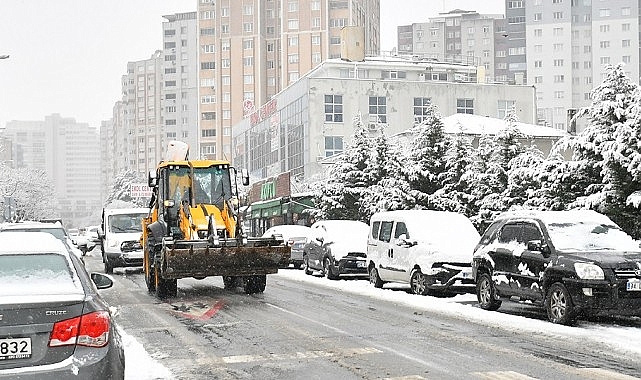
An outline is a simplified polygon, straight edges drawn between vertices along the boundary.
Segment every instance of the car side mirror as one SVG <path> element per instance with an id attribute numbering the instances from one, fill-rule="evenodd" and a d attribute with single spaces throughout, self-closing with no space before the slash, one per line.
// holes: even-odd
<path id="1" fill-rule="evenodd" d="M 104 289 L 109 288 L 113 286 L 113 280 L 110 276 L 100 273 L 94 272 L 89 275 L 96 286 L 97 289 Z"/>
<path id="2" fill-rule="evenodd" d="M 156 187 L 157 183 L 156 171 L 149 171 L 148 176 L 148 185 L 151 189 L 152 188 Z"/>
<path id="3" fill-rule="evenodd" d="M 247 169 L 245 168 L 244 167 L 241 171 L 242 184 L 245 186 L 248 186 L 250 182 L 249 173 Z"/>
<path id="4" fill-rule="evenodd" d="M 548 257 L 550 254 L 550 249 L 548 245 L 546 244 L 541 240 L 532 240 L 527 242 L 527 250 L 535 252 L 540 252 L 544 257 Z"/>
<path id="5" fill-rule="evenodd" d="M 401 247 L 406 247 L 408 248 L 413 246 L 417 244 L 415 243 L 417 242 L 408 240 L 406 234 L 402 234 L 395 240 L 395 244 Z"/>

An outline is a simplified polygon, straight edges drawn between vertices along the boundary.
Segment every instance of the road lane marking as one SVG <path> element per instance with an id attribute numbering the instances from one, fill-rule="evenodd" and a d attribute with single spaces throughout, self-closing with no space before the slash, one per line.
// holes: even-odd
<path id="1" fill-rule="evenodd" d="M 581 376 L 587 379 L 604 380 L 638 380 L 641 378 L 622 374 L 608 370 L 600 368 L 580 368 L 576 370 Z"/>
<path id="2" fill-rule="evenodd" d="M 368 354 L 382 353 L 382 351 L 375 348 L 366 347 L 364 348 L 353 348 L 341 349 L 333 351 L 326 351 L 320 350 L 299 352 L 283 354 L 253 355 L 241 355 L 222 357 L 221 360 L 225 363 L 229 364 L 234 363 L 246 363 L 264 361 L 284 360 L 307 359 L 341 356 L 361 355 Z"/>
<path id="3" fill-rule="evenodd" d="M 491 372 L 475 372 L 471 373 L 471 374 L 483 379 L 494 380 L 537 380 L 537 379 L 529 376 L 512 371 L 495 371 Z"/>

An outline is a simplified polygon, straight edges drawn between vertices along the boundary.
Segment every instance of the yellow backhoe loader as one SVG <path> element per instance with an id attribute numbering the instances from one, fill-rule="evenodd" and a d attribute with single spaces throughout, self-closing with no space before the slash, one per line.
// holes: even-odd
<path id="1" fill-rule="evenodd" d="M 242 231 L 238 210 L 238 191 L 236 182 L 237 172 L 228 162 L 215 160 L 188 160 L 188 145 L 173 140 L 169 145 L 166 160 L 159 164 L 155 173 L 150 173 L 148 184 L 154 190 L 150 205 L 150 215 L 143 220 L 142 246 L 144 250 L 144 271 L 148 290 L 161 298 L 177 296 L 177 279 L 191 277 L 202 279 L 209 276 L 222 276 L 225 289 L 241 286 L 248 295 L 265 291 L 267 274 L 277 273 L 279 267 L 287 266 L 290 258 L 290 248 L 285 245 L 283 239 L 248 237 Z M 243 169 L 242 180 L 245 186 L 250 182 L 247 172 Z"/>

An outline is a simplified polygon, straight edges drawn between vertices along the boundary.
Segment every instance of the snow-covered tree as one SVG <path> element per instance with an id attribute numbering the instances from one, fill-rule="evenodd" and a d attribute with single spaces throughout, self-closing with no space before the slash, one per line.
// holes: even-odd
<path id="1" fill-rule="evenodd" d="M 353 119 L 354 133 L 350 144 L 347 144 L 343 152 L 329 170 L 328 176 L 329 180 L 316 194 L 316 203 L 320 211 L 320 216 L 325 219 L 338 219 L 361 220 L 368 222 L 361 213 L 361 209 L 363 202 L 362 197 L 367 188 L 375 184 L 372 172 L 369 168 L 372 148 L 372 142 L 359 114 Z"/>
<path id="2" fill-rule="evenodd" d="M 535 146 L 531 146 L 523 152 L 510 160 L 507 175 L 507 186 L 503 194 L 504 209 L 509 209 L 513 206 L 521 206 L 525 204 L 528 199 L 534 196 L 536 191 L 540 189 L 539 172 L 544 161 L 543 153 Z"/>
<path id="3" fill-rule="evenodd" d="M 575 150 L 574 160 L 578 162 L 579 170 L 587 179 L 584 194 L 575 201 L 573 205 L 592 208 L 609 216 L 624 229 L 636 237 L 641 236 L 638 211 L 626 203 L 627 197 L 640 187 L 641 183 L 637 170 L 641 149 L 638 145 L 641 130 L 639 113 L 641 98 L 638 85 L 627 77 L 623 69 L 623 63 L 615 66 L 607 66 L 604 81 L 591 92 L 592 104 L 579 110 L 577 117 L 586 117 L 588 122 L 584 131 L 569 143 Z"/>
<path id="4" fill-rule="evenodd" d="M 469 171 L 474 163 L 474 149 L 471 144 L 470 137 L 464 135 L 461 127 L 461 131 L 451 138 L 448 148 L 445 155 L 445 171 L 440 174 L 439 179 L 444 186 L 435 192 L 431 198 L 431 203 L 435 205 L 435 209 L 462 213 L 468 216 L 472 214 L 472 204 L 473 200 L 472 191 L 470 187 L 469 179 L 466 175 Z"/>
<path id="5" fill-rule="evenodd" d="M 367 188 L 364 193 L 361 205 L 361 213 L 364 219 L 368 220 L 376 212 L 382 211 L 401 210 L 410 209 L 414 207 L 415 201 L 411 194 L 411 189 L 409 184 L 405 179 L 402 173 L 402 166 L 399 160 L 400 155 L 392 150 L 385 135 L 382 131 L 379 136 L 375 139 L 374 148 L 371 152 L 371 155 L 369 168 L 375 184 Z"/>
<path id="6" fill-rule="evenodd" d="M 117 200 L 127 202 L 132 205 L 131 207 L 147 207 L 150 199 L 144 198 L 132 198 L 130 193 L 131 185 L 133 184 L 144 183 L 147 181 L 141 175 L 134 171 L 123 171 L 116 177 L 105 202 L 105 206 L 109 206 L 113 202 Z"/>
<path id="7" fill-rule="evenodd" d="M 0 165 L 0 173 L 4 179 L 0 184 L 0 200 L 3 209 L 12 207 L 13 221 L 52 219 L 59 218 L 60 215 L 58 202 L 53 184 L 47 178 L 46 174 L 42 171 L 29 168 L 11 168 L 5 165 Z M 5 200 L 11 198 L 12 202 L 11 206 L 4 204 Z"/>
<path id="8" fill-rule="evenodd" d="M 426 115 L 426 119 L 420 124 L 412 128 L 411 132 L 416 138 L 413 143 L 413 147 L 407 158 L 407 162 L 405 168 L 405 174 L 412 189 L 418 205 L 423 208 L 435 208 L 430 203 L 430 196 L 444 186 L 439 179 L 439 178 L 445 170 L 445 156 L 448 146 L 448 142 L 444 132 L 444 126 L 440 114 L 435 105 L 430 105 L 427 110 Z"/>

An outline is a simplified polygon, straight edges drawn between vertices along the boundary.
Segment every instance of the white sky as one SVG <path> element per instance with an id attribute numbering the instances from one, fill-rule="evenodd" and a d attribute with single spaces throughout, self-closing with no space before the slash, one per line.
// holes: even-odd
<path id="1" fill-rule="evenodd" d="M 10 120 L 43 120 L 45 116 L 55 113 L 97 126 L 111 117 L 113 104 L 121 98 L 120 78 L 126 71 L 127 62 L 150 58 L 155 50 L 162 48 L 162 15 L 196 10 L 197 0 L 1 0 L 0 21 L 0 55 L 9 54 L 11 58 L 0 61 L 0 129 Z M 504 13 L 504 0 L 488 0 L 481 2 L 474 0 L 381 0 L 381 37 L 383 50 L 391 50 L 396 44 L 396 26 L 423 22 L 441 12 L 457 8 L 487 13 Z"/>

